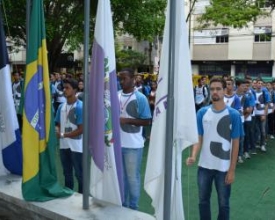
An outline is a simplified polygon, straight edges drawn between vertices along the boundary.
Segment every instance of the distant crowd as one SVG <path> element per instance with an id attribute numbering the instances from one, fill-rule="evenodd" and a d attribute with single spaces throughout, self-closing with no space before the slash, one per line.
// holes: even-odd
<path id="1" fill-rule="evenodd" d="M 259 77 L 254 79 L 247 75 L 241 79 L 233 79 L 231 76 L 225 75 L 222 77 L 226 82 L 226 86 L 224 100 L 225 104 L 237 110 L 241 115 L 243 125 L 244 135 L 240 140 L 238 163 L 243 163 L 246 159 L 250 159 L 251 155 L 256 155 L 258 150 L 262 152 L 267 152 L 268 150 L 266 144 L 268 138 L 274 139 L 275 125 L 274 106 L 275 100 L 275 81 L 269 82 L 265 82 Z M 195 105 L 196 111 L 197 111 L 204 106 L 211 104 L 211 100 L 208 82 L 207 76 L 203 76 L 198 79 L 197 84 L 194 88 Z"/>
<path id="2" fill-rule="evenodd" d="M 212 79 L 212 84 L 208 84 L 208 77 L 202 76 L 198 79 L 193 91 L 198 123 L 199 136 L 204 137 L 206 142 L 213 135 L 213 140 L 217 137 L 231 138 L 236 146 L 230 147 L 230 140 L 226 145 L 233 149 L 233 155 L 236 150 L 236 158 L 239 164 L 260 152 L 268 152 L 266 143 L 268 138 L 274 139 L 275 125 L 274 111 L 275 107 L 275 82 L 265 82 L 260 78 L 253 79 L 248 75 L 241 79 L 235 79 L 225 74 L 221 79 Z M 150 138 L 150 127 L 155 106 L 157 86 L 157 79 L 144 78 L 142 74 L 135 74 L 131 68 L 126 68 L 118 74 L 117 86 L 120 109 L 120 127 L 125 193 L 123 206 L 133 209 L 137 209 L 140 195 L 141 165 L 145 140 Z M 55 72 L 50 74 L 50 86 L 56 126 L 56 135 L 59 140 L 60 156 L 66 186 L 74 190 L 73 176 L 76 176 L 78 183 L 78 192 L 82 194 L 82 180 L 83 112 L 84 78 L 83 74 L 78 74 L 77 77 L 70 74 L 62 74 Z M 23 80 L 18 72 L 14 72 L 12 87 L 15 107 L 17 111 L 19 124 L 22 130 L 22 117 L 20 111 L 20 101 L 23 88 Z M 212 141 L 210 149 L 211 155 L 215 155 L 229 163 L 227 151 L 220 151 L 219 144 Z M 226 174 L 226 184 L 230 185 L 234 180 L 234 171 Z M 190 165 L 195 162 L 195 157 L 190 156 L 186 163 Z M 227 116 L 223 114 L 228 114 L 232 121 L 224 121 Z M 194 146 L 194 155 L 199 152 Z M 214 122 L 218 123 L 210 129 Z M 234 131 L 229 131 L 233 125 Z M 200 213 L 206 213 L 202 208 Z M 208 165 L 210 161 L 204 160 Z M 199 171 L 205 173 L 205 169 Z M 199 142 L 197 146 L 203 143 Z"/>
<path id="3" fill-rule="evenodd" d="M 155 105 L 157 82 L 148 78 L 144 80 L 143 75 L 134 73 L 133 69 L 129 68 L 124 68 L 118 75 L 117 87 L 118 91 L 118 97 L 120 108 L 120 130 L 122 154 L 124 185 L 124 199 L 123 206 L 133 209 L 138 209 L 138 204 L 140 195 L 141 179 L 141 163 L 143 155 L 143 149 L 145 140 L 149 138 L 150 131 L 145 129 L 150 128 Z M 84 81 L 83 74 L 78 74 L 76 77 L 70 74 L 62 74 L 55 72 L 50 74 L 50 89 L 55 119 L 55 130 L 56 136 L 59 140 L 59 153 L 63 171 L 65 186 L 71 189 L 75 189 L 74 184 L 74 175 L 77 180 L 79 193 L 83 193 L 83 171 L 82 164 L 83 142 L 83 109 Z M 22 111 L 20 111 L 20 102 L 23 89 L 23 78 L 18 72 L 14 72 L 12 87 L 14 102 L 17 113 L 20 129 L 22 129 Z"/>

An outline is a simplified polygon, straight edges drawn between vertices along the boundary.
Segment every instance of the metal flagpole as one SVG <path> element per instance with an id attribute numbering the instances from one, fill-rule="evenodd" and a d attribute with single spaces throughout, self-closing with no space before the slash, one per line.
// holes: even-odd
<path id="1" fill-rule="evenodd" d="M 168 60 L 169 58 L 168 65 L 168 85 L 167 104 L 166 129 L 166 139 L 165 160 L 164 195 L 164 208 L 163 219 L 170 220 L 171 208 L 171 196 L 172 162 L 173 148 L 174 118 L 174 83 L 175 61 L 175 33 L 176 13 L 175 15 L 176 9 L 176 0 L 170 0 L 169 23 L 169 49 L 168 51 L 169 55 Z"/>
<path id="2" fill-rule="evenodd" d="M 83 136 L 83 209 L 89 209 L 89 199 L 90 189 L 89 191 L 90 183 L 90 158 L 88 142 L 89 130 L 88 121 L 89 97 L 89 70 L 88 72 L 89 65 L 88 60 L 89 52 L 88 47 L 89 49 L 89 42 L 90 20 L 90 0 L 85 0 L 84 19 L 84 74 L 85 78 L 84 87 L 84 108 L 83 121 L 84 125 Z"/>
<path id="3" fill-rule="evenodd" d="M 28 51 L 29 43 L 29 24 L 30 18 L 31 4 L 31 0 L 27 0 L 26 3 L 26 51 Z"/>

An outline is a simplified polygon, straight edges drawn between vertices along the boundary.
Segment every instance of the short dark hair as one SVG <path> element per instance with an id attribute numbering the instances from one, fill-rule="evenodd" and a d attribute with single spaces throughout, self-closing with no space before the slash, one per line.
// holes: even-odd
<path id="1" fill-rule="evenodd" d="M 246 80 L 241 79 L 237 79 L 239 80 L 236 80 L 236 86 L 240 86 L 242 84 L 246 84 L 247 83 Z"/>
<path id="2" fill-rule="evenodd" d="M 222 85 L 223 89 L 227 88 L 226 87 L 226 82 L 223 78 L 219 77 L 215 77 L 211 78 L 210 82 L 209 86 L 210 85 L 215 82 L 220 82 Z"/>
<path id="3" fill-rule="evenodd" d="M 13 75 L 18 74 L 20 77 L 20 73 L 17 71 L 15 71 L 11 74 Z"/>
<path id="4" fill-rule="evenodd" d="M 208 78 L 204 75 L 201 77 L 201 80 L 206 79 Z"/>
<path id="5" fill-rule="evenodd" d="M 134 70 L 131 68 L 124 68 L 119 72 L 127 72 L 131 78 L 134 78 L 135 77 Z"/>
<path id="6" fill-rule="evenodd" d="M 264 82 L 262 78 L 261 77 L 257 77 L 256 82 L 260 82 L 258 81 Z"/>
<path id="7" fill-rule="evenodd" d="M 245 75 L 245 79 L 250 80 L 252 80 L 252 77 L 249 75 Z"/>
<path id="8" fill-rule="evenodd" d="M 65 83 L 70 85 L 73 89 L 78 89 L 78 81 L 72 78 L 68 78 L 63 80 L 63 84 L 65 84 Z"/>

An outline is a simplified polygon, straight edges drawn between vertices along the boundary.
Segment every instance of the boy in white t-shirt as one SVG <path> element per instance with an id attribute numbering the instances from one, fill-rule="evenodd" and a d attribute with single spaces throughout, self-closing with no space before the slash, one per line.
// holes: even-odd
<path id="1" fill-rule="evenodd" d="M 74 189 L 73 169 L 78 182 L 78 192 L 82 194 L 83 188 L 82 165 L 82 145 L 83 137 L 82 139 L 83 127 L 82 111 L 83 107 L 82 102 L 76 96 L 78 86 L 78 82 L 73 79 L 66 79 L 63 84 L 64 88 L 64 94 L 67 101 L 59 106 L 56 115 L 55 120 L 57 124 L 56 131 L 57 137 L 60 138 L 60 154 L 64 177 L 65 177 L 65 186 L 71 189 Z"/>
<path id="2" fill-rule="evenodd" d="M 129 68 L 125 68 L 119 74 L 122 91 L 119 91 L 118 94 L 120 106 L 120 132 L 121 136 L 122 156 L 123 163 L 124 181 L 124 199 L 123 206 L 128 207 L 135 210 L 138 209 L 138 205 L 140 194 L 141 168 L 142 154 L 143 156 L 144 139 L 142 135 L 143 127 L 151 124 L 151 114 L 149 104 L 147 99 L 145 95 L 138 91 L 134 86 L 134 71 Z"/>
<path id="3" fill-rule="evenodd" d="M 195 161 L 200 149 L 201 149 L 198 171 L 199 203 L 200 220 L 211 220 L 210 200 L 213 181 L 215 185 L 218 195 L 219 213 L 217 219 L 224 220 L 229 220 L 229 202 L 231 190 L 231 185 L 234 181 L 236 164 L 238 156 L 239 144 L 239 139 L 243 134 L 241 118 L 239 112 L 232 108 L 227 106 L 224 102 L 225 89 L 226 85 L 224 80 L 220 78 L 212 78 L 210 82 L 210 92 L 212 103 L 212 105 L 204 107 L 198 111 L 197 116 L 199 139 L 199 143 L 193 146 L 192 154 L 186 161 L 187 165 L 192 165 Z"/>

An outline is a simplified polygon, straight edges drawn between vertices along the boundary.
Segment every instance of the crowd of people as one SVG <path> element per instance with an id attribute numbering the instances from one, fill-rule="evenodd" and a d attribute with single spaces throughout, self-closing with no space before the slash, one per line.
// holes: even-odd
<path id="1" fill-rule="evenodd" d="M 192 165 L 196 160 L 198 154 L 200 151 L 197 179 L 198 177 L 199 207 L 200 219 L 209 220 L 211 219 L 210 201 L 212 185 L 214 181 L 218 197 L 218 219 L 229 219 L 230 213 L 229 201 L 231 192 L 231 185 L 234 181 L 235 177 L 236 162 L 241 163 L 260 152 L 268 154 L 267 143 L 268 138 L 274 139 L 275 123 L 274 119 L 275 87 L 275 81 L 269 82 L 264 82 L 260 77 L 253 79 L 248 75 L 241 79 L 234 79 L 229 76 L 225 75 L 221 78 L 212 77 L 208 86 L 205 76 L 198 79 L 198 85 L 194 87 L 194 91 L 195 105 L 197 113 L 197 118 L 199 139 L 199 143 L 193 146 L 192 153 L 186 160 L 187 165 Z"/>
<path id="2" fill-rule="evenodd" d="M 154 109 L 157 85 L 157 81 L 153 81 L 148 78 L 145 81 L 141 74 L 135 74 L 133 69 L 125 68 L 118 75 L 118 97 L 120 105 L 120 129 L 122 146 L 122 153 L 124 177 L 124 201 L 123 206 L 133 209 L 138 209 L 138 204 L 140 195 L 141 179 L 141 163 L 143 152 L 144 143 L 149 135 L 144 128 L 151 124 L 151 120 Z M 78 183 L 78 192 L 82 194 L 83 190 L 82 146 L 83 144 L 83 109 L 84 81 L 83 74 L 74 75 L 54 72 L 49 75 L 50 81 L 50 90 L 52 99 L 52 103 L 56 126 L 56 135 L 59 140 L 59 152 L 64 176 L 65 186 L 74 190 L 74 174 Z M 14 72 L 12 85 L 14 102 L 18 115 L 18 120 L 22 130 L 22 117 L 19 109 L 21 96 L 23 89 L 23 78 L 18 72 Z"/>
<path id="3" fill-rule="evenodd" d="M 221 219 L 227 219 L 229 215 L 229 208 L 230 186 L 233 181 L 236 163 L 242 163 L 260 151 L 264 153 L 268 152 L 266 144 L 268 138 L 274 139 L 275 125 L 274 109 L 275 97 L 275 81 L 265 83 L 261 78 L 252 79 L 249 75 L 241 79 L 234 79 L 229 76 L 211 79 L 209 85 L 207 77 L 203 76 L 198 79 L 194 91 L 195 109 L 197 113 L 199 143 L 194 145 L 192 154 L 186 161 L 189 166 L 196 161 L 197 155 L 201 150 L 199 164 L 198 177 L 200 213 L 207 219 L 211 215 L 209 205 L 210 187 L 214 179 L 220 199 L 226 199 L 219 202 Z M 138 209 L 141 183 L 141 161 L 143 153 L 144 142 L 151 135 L 143 129 L 150 127 L 152 116 L 154 111 L 157 87 L 157 81 L 145 80 L 141 74 L 135 74 L 131 68 L 124 68 L 118 75 L 118 98 L 120 105 L 120 127 L 122 146 L 122 153 L 124 176 L 125 195 L 123 205 L 132 209 Z M 66 187 L 74 189 L 73 175 L 75 174 L 78 184 L 78 192 L 82 194 L 82 165 L 83 101 L 84 83 L 83 73 L 74 78 L 71 74 L 60 74 L 55 72 L 50 74 L 50 88 L 56 124 L 56 134 L 60 141 L 60 155 Z M 19 110 L 21 95 L 24 87 L 19 73 L 14 72 L 12 88 L 15 107 L 18 113 L 20 127 L 22 128 Z M 219 182 L 222 178 L 225 182 Z"/>
<path id="4" fill-rule="evenodd" d="M 243 125 L 244 135 L 240 142 L 240 147 L 238 159 L 238 163 L 243 163 L 246 159 L 250 159 L 251 155 L 256 155 L 258 149 L 262 152 L 267 152 L 266 142 L 268 138 L 274 139 L 275 125 L 274 109 L 275 97 L 275 81 L 269 82 L 264 82 L 260 77 L 253 79 L 248 75 L 243 78 L 245 79 L 233 79 L 232 77 L 224 75 L 223 78 L 225 80 L 226 84 L 224 99 L 225 104 L 237 110 L 241 115 Z M 207 77 L 202 77 L 198 79 L 198 85 L 194 87 L 194 91 L 196 110 L 197 111 L 202 107 L 211 104 L 209 89 L 209 86 L 206 82 Z"/>

